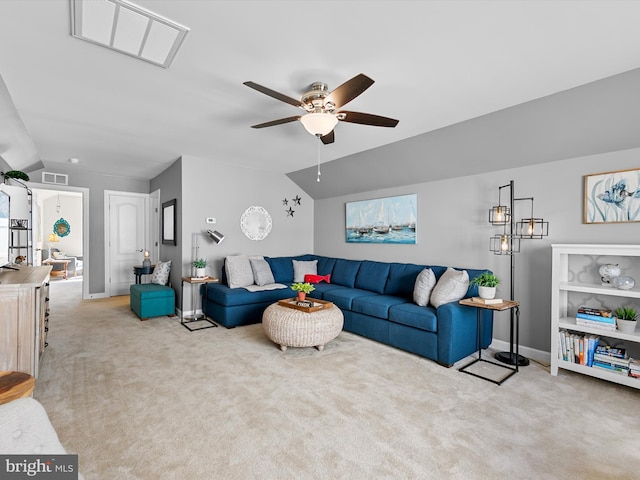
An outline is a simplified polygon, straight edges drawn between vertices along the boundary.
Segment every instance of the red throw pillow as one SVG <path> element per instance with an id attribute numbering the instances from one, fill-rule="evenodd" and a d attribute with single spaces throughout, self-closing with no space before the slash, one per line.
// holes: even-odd
<path id="1" fill-rule="evenodd" d="M 325 276 L 310 274 L 305 274 L 304 279 L 305 282 L 310 283 L 320 283 L 321 281 L 325 281 L 326 283 L 330 283 L 330 274 L 325 275 Z"/>

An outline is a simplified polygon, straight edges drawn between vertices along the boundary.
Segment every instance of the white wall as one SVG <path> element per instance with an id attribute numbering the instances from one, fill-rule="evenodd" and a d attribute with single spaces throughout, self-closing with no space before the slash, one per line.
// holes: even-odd
<path id="1" fill-rule="evenodd" d="M 48 238 L 49 234 L 53 233 L 53 226 L 60 218 L 64 218 L 70 225 L 70 234 L 64 237 L 59 237 L 59 242 L 51 245 L 52 248 L 57 248 L 62 252 L 70 256 L 83 256 L 83 226 L 82 203 L 82 196 L 72 196 L 61 194 L 59 197 L 55 196 L 48 198 L 42 202 L 41 220 L 42 222 L 43 248 L 49 248 Z M 60 203 L 60 212 L 57 212 L 58 198 Z"/>
<path id="2" fill-rule="evenodd" d="M 216 160 L 183 155 L 181 172 L 182 196 L 178 201 L 179 220 L 181 231 L 181 242 L 178 246 L 181 252 L 181 265 L 172 266 L 172 270 L 181 269 L 182 275 L 191 275 L 192 270 L 191 263 L 194 257 L 194 235 L 199 237 L 199 256 L 208 260 L 207 275 L 220 277 L 224 256 L 241 254 L 271 256 L 280 256 L 313 253 L 314 203 L 299 187 L 284 175 L 267 170 L 252 169 Z M 272 231 L 264 240 L 254 241 L 247 238 L 240 229 L 240 217 L 248 207 L 256 205 L 265 208 L 272 218 Z M 293 206 L 294 216 L 287 216 L 283 202 L 285 198 L 290 201 L 297 195 L 301 197 L 301 204 Z M 212 243 L 205 234 L 207 229 L 218 230 L 226 236 L 221 244 Z M 185 291 L 185 310 L 191 310 L 190 295 Z M 207 217 L 216 217 L 216 224 L 208 225 L 205 221 Z M 165 194 L 161 191 L 162 201 L 166 201 Z M 156 182 L 152 180 L 152 188 L 156 188 Z"/>
<path id="3" fill-rule="evenodd" d="M 492 255 L 489 249 L 489 238 L 502 230 L 488 224 L 488 210 L 498 202 L 498 187 L 514 179 L 516 197 L 535 197 L 535 215 L 550 222 L 549 237 L 541 240 L 522 240 L 521 253 L 516 256 L 516 299 L 521 301 L 521 325 L 520 344 L 534 349 L 548 352 L 550 347 L 550 307 L 551 243 L 589 243 L 640 244 L 640 223 L 586 225 L 582 223 L 583 193 L 583 175 L 640 167 L 640 149 L 628 150 L 560 161 L 539 165 L 402 187 L 315 201 L 315 222 L 314 241 L 316 254 L 349 258 L 491 269 L 504 281 L 499 294 L 507 298 L 509 293 L 509 257 Z M 418 245 L 347 244 L 345 240 L 345 202 L 409 193 L 418 193 Z M 509 341 L 508 313 L 497 313 L 493 338 Z M 516 202 L 516 220 L 529 216 L 530 202 Z"/>

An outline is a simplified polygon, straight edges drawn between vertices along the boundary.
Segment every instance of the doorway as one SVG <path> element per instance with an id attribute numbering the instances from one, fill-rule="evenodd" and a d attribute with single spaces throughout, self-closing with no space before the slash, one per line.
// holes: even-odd
<path id="1" fill-rule="evenodd" d="M 89 190 L 85 188 L 73 187 L 60 187 L 52 185 L 38 184 L 31 187 L 32 194 L 33 238 L 34 245 L 33 260 L 33 265 L 40 265 L 48 259 L 55 260 L 50 281 L 55 282 L 73 283 L 75 287 L 69 291 L 77 292 L 84 299 L 88 298 L 89 246 L 87 231 L 88 222 L 87 218 L 88 212 Z"/>

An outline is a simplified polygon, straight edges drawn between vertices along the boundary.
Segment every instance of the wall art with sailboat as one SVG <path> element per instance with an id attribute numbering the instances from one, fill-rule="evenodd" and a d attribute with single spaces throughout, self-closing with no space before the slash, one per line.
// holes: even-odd
<path id="1" fill-rule="evenodd" d="M 417 214 L 417 193 L 399 196 L 380 198 L 346 203 L 346 241 L 350 243 L 375 243 L 398 244 L 416 244 Z"/>

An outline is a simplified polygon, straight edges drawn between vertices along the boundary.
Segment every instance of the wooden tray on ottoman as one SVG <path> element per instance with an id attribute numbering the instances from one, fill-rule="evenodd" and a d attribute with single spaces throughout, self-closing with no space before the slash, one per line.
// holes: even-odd
<path id="1" fill-rule="evenodd" d="M 324 310 L 334 307 L 332 302 L 307 297 L 307 301 L 312 301 L 314 305 L 309 307 L 297 304 L 297 298 L 292 298 L 280 300 L 278 302 L 279 305 L 309 313 L 314 312 L 320 310 Z"/>

